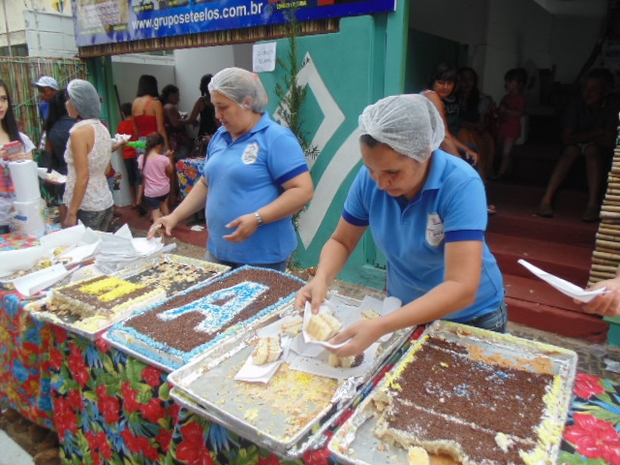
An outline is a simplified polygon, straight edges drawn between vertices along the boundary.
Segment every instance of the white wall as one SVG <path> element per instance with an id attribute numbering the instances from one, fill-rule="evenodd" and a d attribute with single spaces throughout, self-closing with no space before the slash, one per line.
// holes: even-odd
<path id="1" fill-rule="evenodd" d="M 123 102 L 132 102 L 136 97 L 139 77 L 144 74 L 152 75 L 156 77 L 158 82 L 159 92 L 166 84 L 175 83 L 175 60 L 170 57 L 162 57 L 143 54 L 127 54 L 112 57 L 112 68 L 114 84 L 116 85 L 121 105 Z"/>
<path id="2" fill-rule="evenodd" d="M 74 32 L 74 23 L 72 17 L 57 13 L 39 12 L 30 10 L 24 10 L 24 18 L 26 41 L 28 45 L 28 52 L 30 56 L 49 57 L 65 57 L 69 58 L 77 56 L 78 52 Z"/>
<path id="3" fill-rule="evenodd" d="M 173 51 L 176 64 L 175 78 L 176 77 L 176 86 L 180 88 L 181 100 L 179 107 L 181 111 L 191 112 L 195 102 L 200 95 L 199 86 L 201 77 L 205 74 L 215 74 L 223 68 L 234 66 L 251 69 L 251 54 L 252 44 L 240 44 L 236 45 L 208 47 L 192 49 L 181 49 Z"/>

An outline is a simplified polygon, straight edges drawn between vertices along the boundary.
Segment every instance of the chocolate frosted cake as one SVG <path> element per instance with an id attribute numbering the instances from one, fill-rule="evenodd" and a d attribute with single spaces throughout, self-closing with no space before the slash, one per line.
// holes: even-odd
<path id="1" fill-rule="evenodd" d="M 116 318 L 121 314 L 130 315 L 134 310 L 142 309 L 161 301 L 166 297 L 165 291 L 161 288 L 136 284 L 117 278 L 103 275 L 83 280 L 52 290 L 51 297 L 47 309 L 63 314 L 71 313 L 83 318 L 98 316 Z"/>
<path id="2" fill-rule="evenodd" d="M 376 436 L 387 442 L 397 444 L 406 449 L 411 446 L 423 446 L 429 453 L 449 455 L 461 464 L 504 464 L 545 463 L 545 451 L 538 450 L 539 438 L 551 432 L 545 432 L 545 424 L 555 407 L 556 376 L 550 373 L 529 371 L 519 367 L 486 358 L 465 346 L 433 336 L 426 338 L 417 350 L 411 352 L 389 383 L 387 388 L 376 396 L 375 406 L 381 413 L 375 431 Z"/>
<path id="3" fill-rule="evenodd" d="M 105 336 L 110 340 L 168 368 L 178 368 L 218 342 L 247 328 L 262 317 L 292 301 L 296 293 L 305 283 L 296 277 L 272 270 L 246 266 L 224 275 L 213 281 L 188 290 L 168 299 L 161 304 L 147 309 L 112 327 Z"/>

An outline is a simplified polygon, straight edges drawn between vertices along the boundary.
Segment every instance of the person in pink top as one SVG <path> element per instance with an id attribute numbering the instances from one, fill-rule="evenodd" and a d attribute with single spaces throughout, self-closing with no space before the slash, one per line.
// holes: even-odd
<path id="1" fill-rule="evenodd" d="M 173 152 L 169 151 L 165 152 L 165 141 L 162 135 L 157 132 L 155 132 L 146 137 L 146 142 L 145 153 L 138 157 L 138 166 L 142 171 L 144 191 L 144 198 L 151 212 L 151 217 L 153 221 L 157 220 L 163 215 L 169 215 L 169 208 L 167 203 L 167 199 L 170 192 L 170 178 L 173 173 Z"/>

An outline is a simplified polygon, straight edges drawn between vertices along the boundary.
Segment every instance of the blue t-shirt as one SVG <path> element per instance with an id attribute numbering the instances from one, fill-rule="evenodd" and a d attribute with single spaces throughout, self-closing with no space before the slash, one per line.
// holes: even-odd
<path id="1" fill-rule="evenodd" d="M 421 191 L 409 202 L 405 203 L 379 189 L 371 177 L 366 167 L 362 167 L 352 185 L 344 206 L 343 219 L 356 226 L 369 226 L 377 246 L 387 258 L 387 294 L 400 298 L 404 305 L 418 298 L 443 282 L 445 273 L 445 243 L 450 242 L 475 240 L 484 242 L 482 275 L 475 303 L 444 318 L 452 321 L 464 322 L 493 311 L 499 307 L 504 297 L 503 279 L 495 259 L 487 247 L 484 236 L 487 224 L 487 203 L 482 179 L 465 161 L 440 150 L 433 152 L 428 178 Z"/>
<path id="2" fill-rule="evenodd" d="M 281 185 L 308 170 L 304 153 L 295 135 L 288 129 L 271 120 L 268 114 L 264 113 L 259 121 L 251 131 L 234 141 L 225 127 L 221 126 L 210 141 L 203 172 L 208 185 L 206 215 L 209 232 L 208 250 L 219 259 L 235 263 L 256 265 L 278 263 L 287 259 L 295 249 L 297 244 L 296 234 L 290 217 L 264 224 L 248 239 L 239 243 L 230 242 L 222 237 L 235 231 L 224 226 L 242 215 L 253 213 L 278 198 L 284 190 Z"/>

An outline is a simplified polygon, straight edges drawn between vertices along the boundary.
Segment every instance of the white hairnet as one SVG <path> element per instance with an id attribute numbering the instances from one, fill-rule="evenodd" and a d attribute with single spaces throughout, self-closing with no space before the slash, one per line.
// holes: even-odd
<path id="1" fill-rule="evenodd" d="M 257 74 L 253 73 L 241 68 L 232 67 L 223 69 L 214 76 L 208 86 L 209 92 L 218 92 L 233 100 L 241 106 L 252 110 L 259 113 L 262 113 L 268 102 L 268 97 L 265 89 Z M 250 97 L 252 101 L 247 101 L 245 97 Z"/>
<path id="2" fill-rule="evenodd" d="M 431 152 L 437 149 L 445 137 L 445 130 L 443 120 L 432 102 L 422 95 L 414 94 L 385 97 L 374 104 L 367 106 L 359 117 L 359 124 L 362 135 L 368 135 L 376 140 L 389 146 L 396 151 L 402 154 L 421 162 L 427 160 L 430 156 Z"/>
<path id="3" fill-rule="evenodd" d="M 70 82 L 67 88 L 67 91 L 77 112 L 82 119 L 101 119 L 101 104 L 99 95 L 93 85 L 87 81 L 79 79 L 75 79 Z"/>

